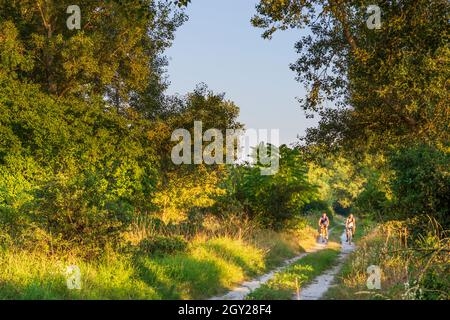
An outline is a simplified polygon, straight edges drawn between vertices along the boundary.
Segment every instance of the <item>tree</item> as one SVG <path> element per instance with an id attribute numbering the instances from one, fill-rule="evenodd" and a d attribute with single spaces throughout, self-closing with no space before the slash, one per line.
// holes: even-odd
<path id="1" fill-rule="evenodd" d="M 81 30 L 69 30 L 65 24 L 69 15 L 65 12 L 72 1 L 17 1 L 1 0 L 0 5 L 0 40 L 14 36 L 17 48 L 28 61 L 29 68 L 22 68 L 16 72 L 17 78 L 40 84 L 45 91 L 59 97 L 75 96 L 84 98 L 96 96 L 106 97 L 117 108 L 127 106 L 136 95 L 144 94 L 150 84 L 156 85 L 162 82 L 161 75 L 164 61 L 161 57 L 162 52 L 172 42 L 175 29 L 185 20 L 185 16 L 170 1 L 140 0 L 118 1 L 77 1 L 81 11 Z"/>
<path id="2" fill-rule="evenodd" d="M 291 149 L 284 145 L 277 148 L 280 159 L 279 168 L 278 172 L 272 175 L 261 175 L 260 167 L 264 165 L 256 161 L 254 165 L 242 165 L 232 169 L 228 179 L 230 180 L 226 185 L 226 190 L 225 201 L 233 203 L 237 202 L 240 203 L 245 213 L 251 218 L 256 219 L 262 223 L 265 227 L 280 229 L 286 228 L 293 219 L 300 216 L 304 206 L 316 197 L 317 190 L 315 186 L 309 183 L 307 179 L 307 168 L 298 149 Z M 267 148 L 271 149 L 269 145 Z"/>
<path id="3" fill-rule="evenodd" d="M 204 84 L 199 84 L 194 91 L 171 101 L 166 105 L 167 109 L 160 113 L 156 120 L 152 122 L 152 128 L 149 132 L 149 138 L 153 148 L 160 156 L 161 179 L 158 186 L 158 190 L 153 201 L 162 211 L 164 216 L 169 216 L 173 220 L 182 220 L 190 210 L 209 207 L 215 204 L 215 197 L 223 193 L 220 183 L 227 175 L 224 164 L 205 165 L 194 164 L 194 121 L 202 121 L 203 131 L 210 129 L 218 129 L 225 138 L 227 129 L 242 130 L 242 124 L 237 121 L 239 109 L 232 101 L 226 100 L 223 93 L 218 94 L 213 92 Z M 185 164 L 177 165 L 172 162 L 171 155 L 171 149 L 180 142 L 171 142 L 171 136 L 175 129 L 186 129 L 190 134 L 191 138 L 187 146 L 191 151 L 191 164 Z M 227 154 L 226 146 L 223 144 L 223 160 Z M 202 141 L 203 150 L 211 141 Z M 202 131 L 198 134 L 203 135 Z"/>
<path id="4" fill-rule="evenodd" d="M 448 100 L 449 59 L 447 18 L 449 6 L 447 1 L 370 1 L 356 0 L 352 1 L 330 0 L 261 0 L 257 7 L 257 14 L 252 20 L 254 26 L 264 28 L 263 37 L 270 38 L 276 30 L 291 28 L 306 28 L 311 31 L 295 45 L 300 57 L 290 68 L 298 74 L 298 80 L 308 88 L 307 98 L 300 100 L 302 108 L 310 114 L 319 113 L 321 117 L 319 128 L 307 130 L 306 143 L 318 143 L 333 147 L 344 145 L 354 150 L 382 149 L 391 144 L 400 144 L 411 139 L 422 139 L 434 144 L 441 144 L 448 140 L 449 113 L 446 104 Z M 382 13 L 381 30 L 370 30 L 366 25 L 368 5 L 379 5 Z"/>
<path id="5" fill-rule="evenodd" d="M 395 200 L 395 208 L 401 217 L 415 216 L 420 215 L 428 215 L 433 216 L 446 227 L 450 225 L 448 208 L 450 189 L 450 177 L 448 167 L 450 159 L 449 153 L 425 144 L 411 144 L 391 153 L 390 164 L 396 176 L 391 181 L 391 186 Z"/>
<path id="6" fill-rule="evenodd" d="M 52 245 L 62 248 L 70 244 L 82 245 L 91 250 L 85 250 L 86 254 L 95 253 L 107 243 L 112 244 L 117 242 L 122 231 L 126 229 L 135 210 L 147 210 L 150 206 L 148 199 L 153 194 L 158 176 L 156 170 L 157 164 L 156 157 L 146 137 L 146 122 L 139 119 L 131 121 L 120 114 L 113 108 L 105 111 L 105 102 L 99 98 L 88 103 L 82 99 L 58 98 L 41 90 L 39 86 L 13 79 L 0 72 L 0 223 L 14 239 L 20 240 L 24 234 L 30 237 L 44 233 L 50 239 L 60 239 Z M 32 234 L 31 229 L 40 229 L 40 233 Z"/>

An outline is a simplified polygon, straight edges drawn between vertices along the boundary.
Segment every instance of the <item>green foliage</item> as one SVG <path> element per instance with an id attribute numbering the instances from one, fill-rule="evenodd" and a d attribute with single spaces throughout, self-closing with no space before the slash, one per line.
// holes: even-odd
<path id="1" fill-rule="evenodd" d="M 185 251 L 187 247 L 187 243 L 182 237 L 178 236 L 173 236 L 169 237 L 165 236 L 153 236 L 155 237 L 143 239 L 139 244 L 139 247 L 141 251 L 147 254 L 160 255 L 169 254 L 173 254 L 173 253 Z"/>
<path id="2" fill-rule="evenodd" d="M 447 110 L 449 69 L 448 26 L 449 2 L 444 0 L 430 1 L 426 0 L 401 2 L 353 0 L 348 1 L 326 0 L 287 1 L 281 0 L 260 0 L 256 8 L 258 12 L 252 20 L 253 25 L 264 29 L 263 37 L 270 38 L 275 31 L 291 28 L 299 28 L 311 30 L 297 42 L 296 47 L 299 57 L 290 67 L 298 75 L 297 79 L 307 88 L 307 97 L 301 100 L 301 107 L 311 115 L 319 111 L 321 118 L 318 128 L 309 128 L 306 137 L 307 143 L 324 145 L 333 151 L 344 145 L 349 150 L 384 150 L 392 144 L 400 145 L 410 140 L 419 138 L 438 144 L 448 142 L 448 114 Z M 369 5 L 378 5 L 382 13 L 380 30 L 367 28 L 366 22 L 368 15 L 366 11 Z"/>
<path id="3" fill-rule="evenodd" d="M 448 207 L 450 179 L 448 168 L 450 157 L 448 152 L 437 149 L 435 147 L 423 144 L 403 148 L 393 153 L 390 162 L 391 166 L 395 173 L 395 177 L 392 181 L 392 190 L 395 197 L 395 206 L 397 211 L 404 217 L 423 214 L 427 214 L 435 217 L 445 226 L 450 226 Z"/>
<path id="4" fill-rule="evenodd" d="M 82 1 L 76 4 L 81 8 L 82 30 L 69 30 L 66 25 L 68 2 L 22 1 L 18 2 L 0 1 L 0 192 L 0 218 L 5 239 L 13 239 L 18 244 L 24 236 L 43 240 L 43 246 L 53 249 L 82 246 L 86 255 L 100 252 L 105 245 L 117 245 L 136 211 L 154 209 L 150 200 L 159 178 L 160 156 L 150 139 L 153 126 L 147 119 L 152 111 L 164 110 L 162 98 L 165 82 L 162 72 L 166 63 L 161 52 L 171 44 L 175 30 L 187 18 L 171 1 L 109 1 L 101 4 L 90 1 Z"/>
<path id="5" fill-rule="evenodd" d="M 307 181 L 307 169 L 298 149 L 291 149 L 284 145 L 279 147 L 279 171 L 272 175 L 261 175 L 261 164 L 257 163 L 252 166 L 241 166 L 231 169 L 229 180 L 225 185 L 227 193 L 220 201 L 225 202 L 237 200 L 242 206 L 244 211 L 252 218 L 256 218 L 265 226 L 277 229 L 285 227 L 287 222 L 296 216 L 300 215 L 302 208 L 313 198 L 316 193 L 316 188 Z"/>
<path id="6" fill-rule="evenodd" d="M 328 202 L 321 200 L 315 200 L 313 201 L 312 201 L 304 207 L 303 211 L 305 215 L 314 215 L 318 217 L 324 212 L 326 212 L 328 217 L 332 217 L 334 213 L 334 212 L 333 208 L 329 206 Z"/>
<path id="7" fill-rule="evenodd" d="M 105 102 L 93 101 L 89 104 L 81 100 L 56 100 L 39 90 L 36 86 L 23 83 L 0 76 L 0 130 L 3 134 L 0 146 L 0 204 L 1 220 L 9 222 L 9 228 L 14 229 L 32 224 L 41 228 L 53 236 L 80 244 L 103 245 L 110 241 L 118 241 L 118 233 L 126 228 L 135 207 L 147 207 L 146 199 L 154 189 L 156 179 L 155 162 L 145 138 L 143 129 L 146 124 L 140 120 L 128 121 L 113 110 L 105 110 Z"/>
<path id="8" fill-rule="evenodd" d="M 118 108 L 122 108 L 126 102 L 136 102 L 136 93 L 143 95 L 149 84 L 157 87 L 162 81 L 162 68 L 166 62 L 161 56 L 162 51 L 170 45 L 177 27 L 185 21 L 186 17 L 172 2 L 152 0 L 109 1 L 103 2 L 83 0 L 76 3 L 81 8 L 81 30 L 68 30 L 65 21 L 69 17 L 66 11 L 68 6 L 74 4 L 69 1 L 16 1 L 2 0 L 0 4 L 0 34 L 2 54 L 2 62 L 6 62 L 6 67 L 20 79 L 26 81 L 31 79 L 47 92 L 61 97 L 74 96 L 83 96 L 87 97 L 100 96 L 105 97 Z"/>
<path id="9" fill-rule="evenodd" d="M 384 213 L 389 204 L 387 199 L 386 194 L 381 188 L 377 181 L 370 180 L 364 185 L 364 190 L 360 193 L 355 201 L 355 207 L 361 212 L 371 212 L 380 214 Z"/>
<path id="10" fill-rule="evenodd" d="M 448 300 L 450 296 L 449 292 L 450 278 L 449 274 L 450 270 L 448 267 L 443 266 L 439 266 L 433 265 L 424 275 L 420 283 L 413 283 L 413 285 L 417 285 L 421 288 L 426 288 L 421 290 L 419 289 L 417 293 L 415 298 L 423 300 Z"/>
<path id="11" fill-rule="evenodd" d="M 187 252 L 166 256 L 154 257 L 138 256 L 135 261 L 140 277 L 148 283 L 158 286 L 161 293 L 166 299 L 181 299 L 204 298 L 217 294 L 243 280 L 248 276 L 262 271 L 264 267 L 264 261 L 263 252 L 254 246 L 247 245 L 241 241 L 228 238 L 217 238 L 209 241 L 191 244 Z"/>
<path id="12" fill-rule="evenodd" d="M 320 190 L 335 207 L 351 208 L 375 214 L 379 220 L 397 216 L 405 217 L 425 213 L 437 216 L 441 223 L 448 225 L 448 171 L 444 165 L 448 163 L 449 119 L 448 108 L 449 92 L 447 87 L 449 78 L 448 17 L 449 5 L 447 1 L 409 1 L 397 2 L 375 1 L 313 1 L 260 0 L 256 7 L 257 13 L 252 20 L 254 26 L 264 29 L 263 38 L 271 38 L 275 31 L 291 28 L 310 29 L 297 43 L 296 47 L 299 57 L 290 67 L 297 73 L 297 78 L 307 89 L 306 98 L 300 100 L 301 106 L 309 115 L 320 114 L 319 127 L 308 129 L 303 141 L 308 151 L 312 151 L 319 159 L 319 167 L 310 169 L 310 179 L 319 185 Z M 377 5 L 382 11 L 380 30 L 368 28 L 366 24 L 368 16 L 366 10 L 369 5 Z M 342 161 L 342 156 L 351 160 L 348 164 L 332 166 L 321 163 L 325 155 L 330 153 L 338 155 L 337 160 Z M 403 147 L 411 144 L 424 145 L 429 147 Z"/>
<path id="13" fill-rule="evenodd" d="M 200 84 L 190 93 L 169 105 L 168 109 L 160 113 L 159 119 L 153 122 L 149 137 L 153 149 L 158 153 L 162 178 L 159 180 L 158 189 L 151 202 L 161 211 L 163 221 L 179 221 L 185 219 L 190 211 L 212 207 L 216 202 L 216 198 L 225 193 L 221 185 L 227 173 L 223 165 L 217 164 L 210 165 L 194 164 L 194 121 L 201 121 L 204 132 L 211 128 L 220 130 L 225 138 L 227 129 L 241 129 L 242 125 L 236 120 L 240 110 L 233 102 L 225 99 L 225 95 L 212 92 L 206 85 Z M 191 141 L 185 141 L 192 150 L 191 164 L 175 165 L 171 159 L 171 150 L 178 142 L 171 141 L 171 136 L 173 131 L 180 128 L 188 130 L 191 136 Z M 203 148 L 211 142 L 203 141 Z M 225 147 L 222 154 L 226 157 L 227 151 Z"/>

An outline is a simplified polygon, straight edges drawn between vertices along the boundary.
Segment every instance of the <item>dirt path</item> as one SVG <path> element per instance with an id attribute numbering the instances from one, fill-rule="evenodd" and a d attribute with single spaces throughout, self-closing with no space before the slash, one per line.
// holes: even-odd
<path id="1" fill-rule="evenodd" d="M 326 244 L 321 243 L 317 243 L 315 247 L 293 258 L 284 261 L 283 265 L 271 271 L 252 280 L 244 282 L 242 284 L 228 292 L 227 294 L 210 298 L 209 300 L 243 300 L 249 293 L 258 288 L 263 284 L 273 278 L 276 274 L 292 264 L 298 260 L 313 252 L 316 252 L 325 248 L 326 248 Z M 332 230 L 330 228 L 330 233 Z"/>
<path id="2" fill-rule="evenodd" d="M 341 252 L 338 259 L 338 264 L 313 280 L 313 282 L 301 290 L 300 295 L 295 294 L 293 298 L 295 300 L 317 300 L 321 298 L 328 290 L 333 282 L 336 275 L 339 271 L 349 253 L 351 253 L 355 248 L 355 244 L 349 245 L 346 240 L 345 230 L 341 237 Z"/>

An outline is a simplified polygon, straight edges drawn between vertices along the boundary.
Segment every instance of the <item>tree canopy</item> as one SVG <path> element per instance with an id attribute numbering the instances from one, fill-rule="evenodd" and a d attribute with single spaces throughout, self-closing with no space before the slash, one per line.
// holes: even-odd
<path id="1" fill-rule="evenodd" d="M 107 97 L 110 103 L 120 108 L 136 100 L 136 95 L 142 95 L 153 86 L 158 86 L 162 81 L 162 69 L 165 64 L 162 53 L 172 42 L 175 30 L 186 20 L 185 14 L 169 1 L 140 0 L 122 1 L 80 1 L 76 4 L 81 8 L 81 30 L 69 30 L 66 25 L 66 21 L 70 15 L 66 13 L 67 7 L 73 3 L 69 1 L 6 1 L 0 1 L 0 36 L 6 46 L 2 52 L 9 57 L 8 67 L 19 79 L 30 80 L 41 85 L 44 90 L 59 97 L 74 96 L 85 98 L 95 96 Z"/>
<path id="2" fill-rule="evenodd" d="M 251 19 L 254 26 L 265 29 L 263 37 L 270 38 L 275 31 L 290 28 L 304 28 L 311 31 L 297 42 L 296 49 L 299 54 L 298 60 L 290 68 L 297 73 L 298 79 L 308 90 L 306 99 L 300 99 L 301 107 L 310 114 L 318 114 L 321 118 L 319 127 L 309 129 L 306 138 L 307 143 L 317 143 L 332 147 L 343 145 L 363 149 L 378 148 L 407 141 L 412 138 L 422 139 L 431 143 L 441 144 L 448 140 L 449 110 L 447 106 L 448 96 L 449 63 L 448 34 L 447 20 L 449 8 L 447 1 L 351 1 L 329 0 L 321 1 L 285 0 L 261 0 L 257 6 L 257 14 Z M 368 18 L 367 9 L 370 5 L 378 5 L 381 10 L 381 29 L 369 29 L 366 24 Z"/>

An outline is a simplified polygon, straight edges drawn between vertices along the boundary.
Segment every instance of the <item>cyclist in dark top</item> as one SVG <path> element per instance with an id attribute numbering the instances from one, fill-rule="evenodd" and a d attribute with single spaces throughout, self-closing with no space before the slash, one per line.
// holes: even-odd
<path id="1" fill-rule="evenodd" d="M 325 212 L 324 212 L 319 220 L 320 233 L 322 237 L 322 240 L 323 242 L 328 241 L 328 233 L 329 219 L 326 214 Z"/>

